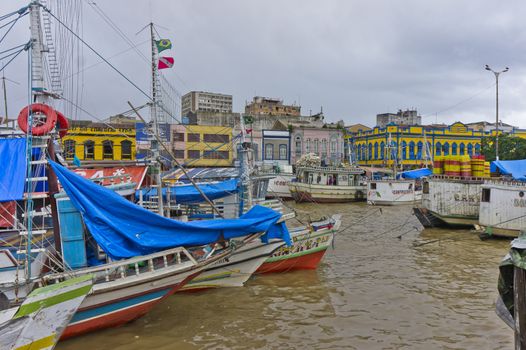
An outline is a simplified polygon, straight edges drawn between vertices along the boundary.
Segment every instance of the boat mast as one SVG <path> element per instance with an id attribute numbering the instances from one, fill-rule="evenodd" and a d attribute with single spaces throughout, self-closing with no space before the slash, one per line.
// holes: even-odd
<path id="1" fill-rule="evenodd" d="M 239 215 L 243 214 L 245 207 L 249 210 L 252 206 L 252 185 L 250 177 L 250 170 L 249 154 L 251 150 L 251 144 L 246 141 L 246 132 L 245 125 L 244 116 L 240 116 L 241 136 L 241 146 L 239 150 L 241 155 L 240 170 L 240 178 L 242 186 L 240 193 L 241 195 L 240 207 L 240 211 Z M 245 196 L 246 191 L 246 200 L 248 203 L 246 206 L 244 202 Z"/>
<path id="2" fill-rule="evenodd" d="M 155 41 L 154 30 L 154 24 L 151 22 L 149 23 L 151 39 L 151 61 L 152 83 L 151 120 L 153 124 L 153 133 L 156 135 L 160 135 L 159 131 L 158 114 L 157 106 L 158 102 L 158 87 L 157 89 L 158 81 L 158 72 L 157 67 L 158 55 Z M 164 209 L 162 187 L 161 173 L 159 146 L 158 141 L 156 137 L 150 137 L 150 141 L 152 154 L 151 164 L 155 182 L 155 187 L 157 187 L 158 207 L 158 213 L 162 216 L 164 216 Z"/>

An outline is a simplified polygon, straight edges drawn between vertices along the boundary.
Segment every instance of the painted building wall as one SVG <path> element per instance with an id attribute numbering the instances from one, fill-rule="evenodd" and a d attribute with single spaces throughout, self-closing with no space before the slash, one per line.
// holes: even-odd
<path id="1" fill-rule="evenodd" d="M 172 152 L 178 161 L 192 167 L 210 167 L 219 166 L 217 167 L 231 166 L 233 161 L 232 128 L 230 127 L 199 125 L 171 125 L 171 132 Z"/>
<path id="2" fill-rule="evenodd" d="M 136 131 L 134 127 L 117 127 L 111 128 L 107 126 L 100 126 L 92 125 L 83 127 L 70 127 L 67 134 L 62 140 L 63 153 L 67 160 L 73 159 L 75 154 L 81 160 L 109 161 L 112 160 L 135 160 L 136 156 Z"/>
<path id="3" fill-rule="evenodd" d="M 290 164 L 290 157 L 291 153 L 290 144 L 290 135 L 289 131 L 271 130 L 263 130 L 263 147 L 261 151 L 261 158 L 263 161 L 263 163 L 276 164 L 282 164 L 286 165 Z"/>
<path id="4" fill-rule="evenodd" d="M 457 122 L 449 126 L 443 128 L 423 126 L 407 126 L 389 125 L 384 128 L 376 127 L 368 131 L 346 134 L 346 140 L 350 150 L 359 165 L 391 166 L 395 158 L 406 168 L 417 167 L 424 163 L 426 154 L 425 141 L 428 145 L 429 155 L 433 158 L 437 155 L 467 155 L 480 154 L 481 142 L 484 132 L 476 131 L 467 127 L 463 123 Z M 392 143 L 392 149 L 390 153 L 387 146 Z"/>
<path id="5" fill-rule="evenodd" d="M 293 165 L 303 154 L 310 153 L 315 153 L 327 164 L 340 164 L 343 160 L 344 141 L 342 129 L 332 128 L 321 128 L 299 127 L 293 127 L 292 131 L 291 148 L 291 161 Z"/>

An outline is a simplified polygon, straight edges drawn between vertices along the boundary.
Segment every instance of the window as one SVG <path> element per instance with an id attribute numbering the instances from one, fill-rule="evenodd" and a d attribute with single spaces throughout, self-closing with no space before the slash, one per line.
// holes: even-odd
<path id="1" fill-rule="evenodd" d="M 184 142 L 184 133 L 179 133 L 181 132 L 174 131 L 172 137 L 173 135 L 173 141 L 175 142 L 179 141 L 180 142 Z"/>
<path id="2" fill-rule="evenodd" d="M 450 143 L 446 142 L 443 147 L 443 155 L 447 156 L 448 154 L 449 156 L 449 144 Z"/>
<path id="3" fill-rule="evenodd" d="M 312 140 L 308 139 L 306 141 L 306 153 L 310 153 L 310 141 Z"/>
<path id="4" fill-rule="evenodd" d="M 489 202 L 490 200 L 490 193 L 491 193 L 489 188 L 483 188 L 482 191 L 481 202 Z"/>
<path id="5" fill-rule="evenodd" d="M 337 145 L 337 144 L 336 140 L 332 140 L 330 146 L 331 149 L 331 153 L 336 153 Z M 370 145 L 371 147 L 371 144 Z"/>
<path id="6" fill-rule="evenodd" d="M 466 144 L 462 143 L 460 145 L 460 153 L 458 154 L 463 155 L 465 154 L 465 145 Z"/>
<path id="7" fill-rule="evenodd" d="M 282 160 L 287 160 L 287 145 L 283 144 L 282 144 L 280 145 L 279 146 L 279 159 Z"/>
<path id="8" fill-rule="evenodd" d="M 273 144 L 266 144 L 265 147 L 265 159 L 268 160 L 272 160 L 273 158 Z"/>
<path id="9" fill-rule="evenodd" d="M 468 149 L 468 153 L 470 156 L 473 155 L 473 144 L 469 143 L 467 149 Z"/>
<path id="10" fill-rule="evenodd" d="M 223 134 L 204 134 L 204 138 L 203 136 L 204 142 L 226 143 L 229 143 L 230 139 L 229 135 Z"/>
<path id="11" fill-rule="evenodd" d="M 373 144 L 369 143 L 368 148 L 368 155 L 367 159 L 370 160 L 371 160 L 372 156 L 372 145 Z M 331 140 L 331 152 L 332 150 L 332 146 L 333 142 Z"/>
<path id="12" fill-rule="evenodd" d="M 74 158 L 75 152 L 75 146 L 76 142 L 73 140 L 68 140 L 64 141 L 64 156 L 66 159 L 70 159 Z"/>
<path id="13" fill-rule="evenodd" d="M 407 145 L 406 141 L 402 141 L 402 159 L 407 159 Z"/>
<path id="14" fill-rule="evenodd" d="M 452 143 L 452 155 L 457 155 L 457 143 Z"/>
<path id="15" fill-rule="evenodd" d="M 417 159 L 422 159 L 423 144 L 420 140 L 417 144 Z"/>
<path id="16" fill-rule="evenodd" d="M 409 159 L 415 159 L 415 145 L 414 141 L 411 141 L 409 144 Z"/>
<path id="17" fill-rule="evenodd" d="M 186 158 L 184 156 L 184 150 L 173 150 L 174 157 L 177 159 L 182 159 Z"/>
<path id="18" fill-rule="evenodd" d="M 189 150 L 187 151 L 188 157 L 188 159 L 199 159 L 200 157 L 200 151 L 198 150 Z"/>
<path id="19" fill-rule="evenodd" d="M 102 142 L 103 150 L 103 159 L 114 159 L 113 150 L 113 142 L 109 140 L 106 140 Z"/>
<path id="20" fill-rule="evenodd" d="M 429 194 L 429 182 L 425 181 L 423 184 L 423 190 L 422 188 L 423 194 Z"/>
<path id="21" fill-rule="evenodd" d="M 314 141 L 314 153 L 318 154 L 319 152 L 319 141 L 320 140 L 316 139 Z"/>
<path id="22" fill-rule="evenodd" d="M 187 142 L 200 142 L 200 134 L 196 133 L 191 133 L 187 134 Z"/>
<path id="23" fill-rule="evenodd" d="M 204 151 L 203 154 L 203 158 L 206 159 L 228 159 L 229 157 L 229 152 L 227 151 L 219 151 L 212 150 L 208 151 Z"/>
<path id="24" fill-rule="evenodd" d="M 84 159 L 94 159 L 94 152 L 95 146 L 94 141 L 89 140 L 84 143 Z"/>
<path id="25" fill-rule="evenodd" d="M 382 141 L 380 144 L 380 159 L 384 159 L 385 153 L 385 143 Z"/>
<path id="26" fill-rule="evenodd" d="M 372 190 L 376 190 L 377 188 L 377 184 L 376 183 L 372 183 L 371 182 L 370 187 Z"/>
<path id="27" fill-rule="evenodd" d="M 441 155 L 442 147 L 441 143 L 439 142 L 436 143 L 435 151 L 435 155 L 439 156 Z"/>
<path id="28" fill-rule="evenodd" d="M 375 142 L 374 147 L 374 159 L 377 160 L 378 158 L 378 150 L 379 152 L 378 144 L 379 143 Z"/>
<path id="29" fill-rule="evenodd" d="M 327 151 L 327 141 L 326 139 L 322 139 L 322 153 L 325 153 L 326 155 Z"/>
<path id="30" fill-rule="evenodd" d="M 302 151 L 302 141 L 300 136 L 296 136 L 295 139 L 295 150 L 296 156 L 298 159 L 300 155 L 301 157 Z"/>
<path id="31" fill-rule="evenodd" d="M 476 143 L 475 146 L 475 153 L 476 155 L 480 155 L 481 148 L 481 144 L 480 143 Z"/>
<path id="32" fill-rule="evenodd" d="M 121 159 L 125 159 L 130 160 L 132 159 L 132 142 L 128 140 L 123 140 L 125 141 L 121 141 Z"/>

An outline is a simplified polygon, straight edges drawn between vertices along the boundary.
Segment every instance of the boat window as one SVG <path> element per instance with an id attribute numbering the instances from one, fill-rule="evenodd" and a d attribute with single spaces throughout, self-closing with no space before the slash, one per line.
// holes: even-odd
<path id="1" fill-rule="evenodd" d="M 428 183 L 427 181 L 423 183 L 423 194 L 429 194 L 429 181 Z"/>
<path id="2" fill-rule="evenodd" d="M 371 183 L 370 186 L 371 189 L 376 190 L 377 186 L 377 184 L 375 183 Z"/>
<path id="3" fill-rule="evenodd" d="M 482 196 L 481 201 L 484 202 L 489 202 L 490 200 L 490 189 L 488 188 L 483 188 L 482 191 Z"/>

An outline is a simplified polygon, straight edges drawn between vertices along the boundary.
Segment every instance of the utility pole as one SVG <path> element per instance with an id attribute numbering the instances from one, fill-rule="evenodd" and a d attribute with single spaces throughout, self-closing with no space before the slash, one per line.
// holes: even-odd
<path id="1" fill-rule="evenodd" d="M 499 135 L 499 104 L 498 99 L 499 95 L 498 84 L 499 80 L 498 79 L 500 74 L 506 72 L 510 69 L 507 67 L 501 71 L 495 71 L 492 69 L 487 65 L 486 64 L 485 69 L 494 73 L 496 81 L 496 128 L 495 145 L 495 149 L 496 159 L 498 162 L 499 158 L 499 141 L 498 143 Z"/>

